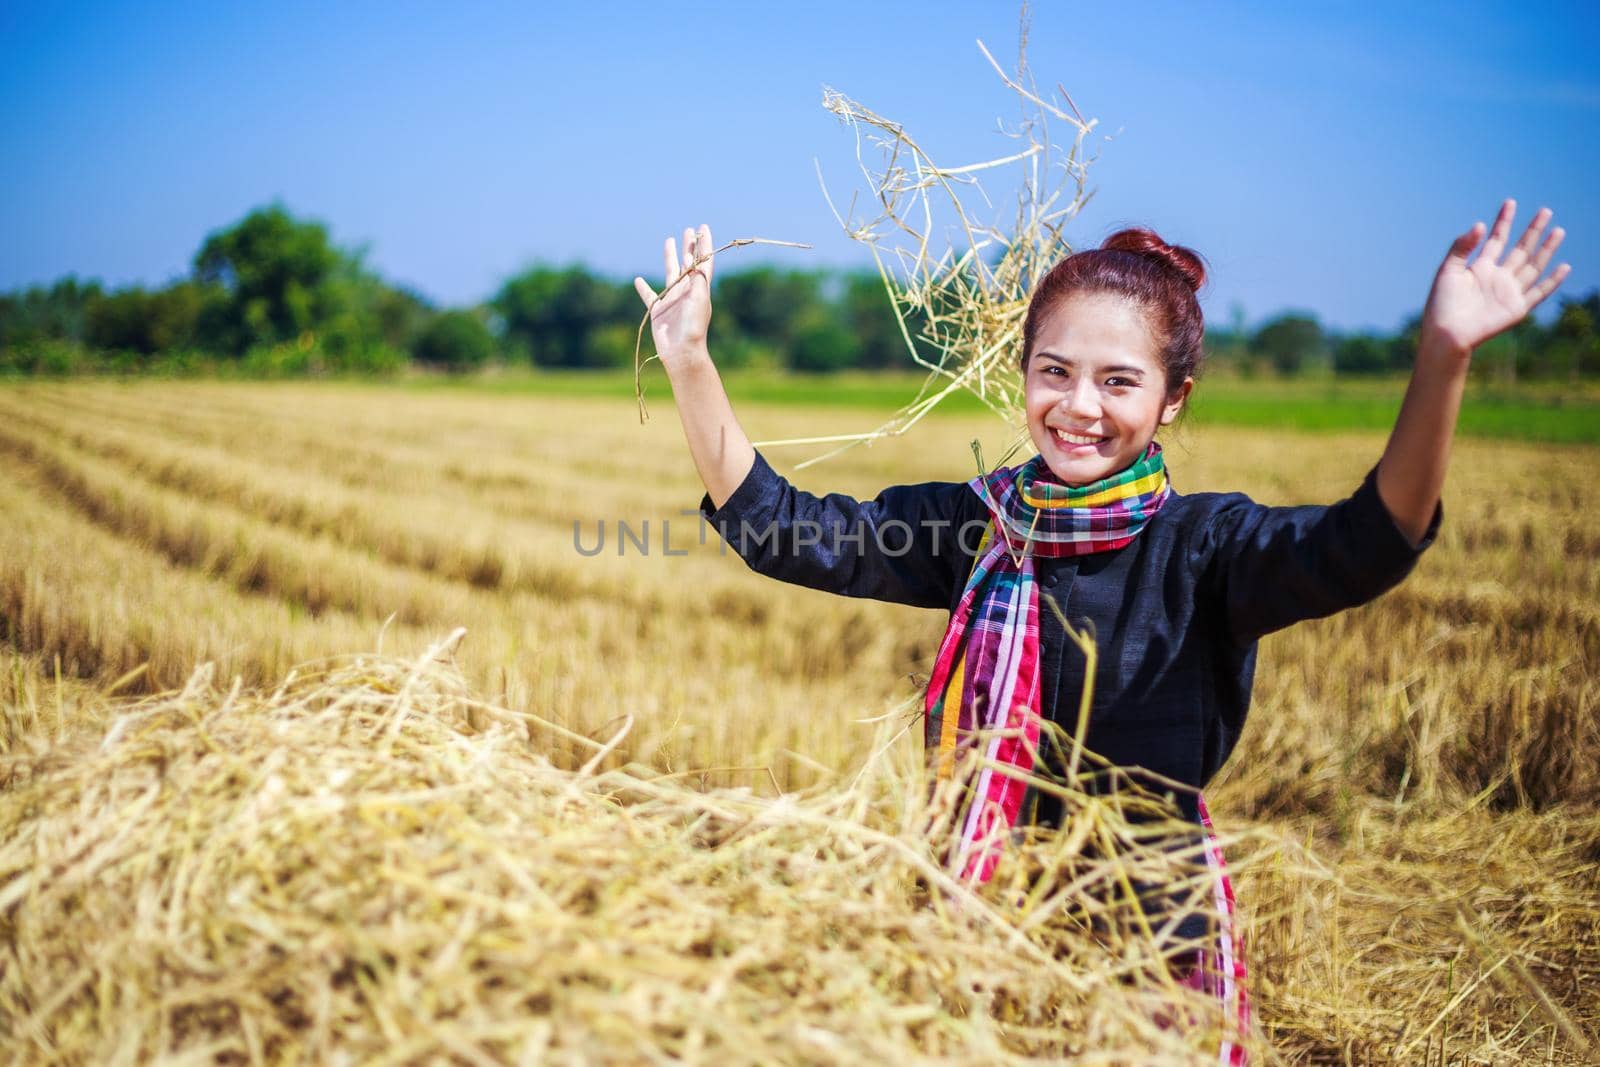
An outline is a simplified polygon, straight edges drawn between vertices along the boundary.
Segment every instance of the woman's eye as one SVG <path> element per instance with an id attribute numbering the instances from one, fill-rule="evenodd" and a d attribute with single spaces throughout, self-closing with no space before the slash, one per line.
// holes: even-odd
<path id="1" fill-rule="evenodd" d="M 1111 387 L 1123 387 L 1130 386 L 1134 384 L 1131 380 L 1123 377 L 1114 376 L 1107 379 L 1106 384 Z"/>

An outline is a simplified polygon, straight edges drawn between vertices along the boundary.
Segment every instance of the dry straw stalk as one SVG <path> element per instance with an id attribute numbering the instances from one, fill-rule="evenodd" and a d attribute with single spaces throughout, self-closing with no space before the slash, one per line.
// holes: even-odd
<path id="1" fill-rule="evenodd" d="M 934 847 L 953 801 L 875 756 L 845 784 L 762 799 L 746 789 L 707 790 L 634 764 L 599 770 L 628 730 L 581 743 L 590 755 L 577 770 L 562 770 L 542 753 L 575 735 L 554 723 L 478 699 L 449 662 L 459 631 L 414 661 L 367 657 L 308 664 L 265 692 L 215 684 L 205 667 L 181 690 L 101 708 L 102 727 L 4 761 L 0 811 L 0 1021 L 13 1062 L 231 1061 L 400 1062 L 1019 1062 L 1070 1054 L 1086 1062 L 1186 1063 L 1218 1039 L 1207 1004 L 1170 985 L 1139 905 L 1121 892 L 1133 882 L 1167 880 L 1185 868 L 1110 804 L 1067 789 L 1069 831 L 1020 844 L 994 882 L 975 893 L 947 874 Z M 1191 1012 L 1196 1024 L 1182 1031 L 1156 1025 L 1157 1013 Z M 875 753 L 887 752 L 895 721 L 884 719 Z"/>

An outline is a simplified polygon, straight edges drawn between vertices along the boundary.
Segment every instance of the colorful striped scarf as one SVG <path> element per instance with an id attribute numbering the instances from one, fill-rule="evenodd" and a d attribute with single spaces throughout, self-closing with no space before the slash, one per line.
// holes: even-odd
<path id="1" fill-rule="evenodd" d="M 1039 606 L 1034 571 L 1034 558 L 1075 556 L 1117 549 L 1129 544 L 1168 498 L 1169 488 L 1160 448 L 1153 442 L 1139 461 L 1120 473 L 1079 489 L 1060 484 L 1039 454 L 1018 467 L 1001 468 L 968 483 L 988 505 L 992 516 L 973 567 L 939 649 L 925 698 L 925 737 L 928 752 L 938 752 L 937 778 L 952 776 L 958 746 L 968 744 L 975 728 L 993 731 L 959 828 L 955 866 L 964 878 L 987 882 L 999 857 L 998 842 L 1016 825 L 1040 737 Z"/>

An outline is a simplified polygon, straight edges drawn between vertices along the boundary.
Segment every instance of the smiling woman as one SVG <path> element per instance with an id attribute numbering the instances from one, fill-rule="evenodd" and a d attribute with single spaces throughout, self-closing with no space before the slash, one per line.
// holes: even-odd
<path id="1" fill-rule="evenodd" d="M 1058 479 L 1068 486 L 1081 487 L 1128 468 L 1143 454 L 1159 426 L 1174 422 L 1193 384 L 1187 376 L 1173 387 L 1158 354 L 1160 347 L 1140 309 L 1121 297 L 1106 293 L 1073 293 L 1058 303 L 1039 332 L 1039 349 L 1023 357 L 1026 417 L 1033 444 Z"/>
<path id="2" fill-rule="evenodd" d="M 1203 323 L 1195 294 L 1206 275 L 1199 256 L 1187 248 L 1170 246 L 1151 230 L 1127 229 L 1110 236 L 1101 248 L 1067 257 L 1048 272 L 1035 289 L 1024 323 L 1021 365 L 1024 382 L 1024 406 L 1030 437 L 1051 472 L 1067 486 L 1083 486 L 1128 468 L 1146 452 L 1159 426 L 1171 424 L 1183 408 L 1202 358 Z"/>
<path id="3" fill-rule="evenodd" d="M 1416 369 L 1384 456 L 1348 498 L 1328 506 L 1267 507 L 1237 493 L 1180 494 L 1171 487 L 1155 432 L 1182 411 L 1200 361 L 1203 326 L 1195 293 L 1206 275 L 1197 255 L 1141 230 L 1123 231 L 1096 249 L 1070 255 L 1046 272 L 1030 299 L 1021 354 L 1027 426 L 1038 452 L 1026 461 L 970 480 L 889 487 L 871 501 L 803 493 L 774 471 L 740 428 L 707 348 L 713 251 L 709 228 L 684 232 L 682 264 L 672 238 L 665 243 L 666 287 L 660 295 L 636 278 L 706 493 L 700 509 L 753 570 L 797 585 L 951 612 L 924 695 L 924 743 L 936 780 L 962 775 L 967 803 L 943 849 L 952 875 L 987 883 L 1003 859 L 1003 844 L 1028 824 L 1059 828 L 1071 813 L 1045 779 L 1102 794 L 1144 790 L 1166 796 L 1181 817 L 1172 850 L 1204 854 L 1203 905 L 1180 904 L 1178 884 L 1197 881 L 1175 867 L 1172 888 L 1141 886 L 1152 912 L 1183 911 L 1164 922 L 1160 953 L 1178 980 L 1216 996 L 1222 1063 L 1243 1062 L 1241 1035 L 1250 1025 L 1242 949 L 1233 934 L 1233 893 L 1201 794 L 1237 745 L 1250 704 L 1258 640 L 1271 632 L 1367 602 L 1403 580 L 1432 541 L 1441 519 L 1440 492 L 1472 348 L 1522 320 L 1567 274 L 1566 264 L 1544 274 L 1563 235 L 1543 210 L 1507 252 L 1514 203 L 1506 201 L 1478 257 L 1466 262 L 1485 234 L 1481 222 L 1455 239 L 1434 280 L 1423 320 Z M 1067 633 L 1069 620 L 1095 635 L 1096 656 L 1081 658 Z M 986 530 L 976 547 L 950 535 L 975 521 Z M 1074 755 L 1053 771 L 1050 756 L 1065 736 Z M 892 552 L 876 534 L 892 524 L 905 530 Z M 1079 761 L 1079 744 L 1098 758 L 1093 771 Z M 1084 691 L 1094 697 L 1086 718 L 1077 710 Z"/>

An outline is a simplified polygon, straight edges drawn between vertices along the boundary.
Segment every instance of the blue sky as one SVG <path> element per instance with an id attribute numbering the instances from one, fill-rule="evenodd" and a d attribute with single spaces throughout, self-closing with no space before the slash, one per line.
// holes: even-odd
<path id="1" fill-rule="evenodd" d="M 826 84 L 901 122 L 943 162 L 956 165 L 1003 154 L 1012 143 L 993 131 L 1018 108 L 974 45 L 980 37 L 1003 63 L 1016 55 L 1017 5 L 987 2 L 455 4 L 17 4 L 0 5 L 0 290 L 76 273 L 113 284 L 160 284 L 184 272 L 205 234 L 272 200 L 327 223 L 340 244 L 367 246 L 371 265 L 443 304 L 474 303 L 527 263 L 580 261 L 617 277 L 659 276 L 662 237 L 705 221 L 719 239 L 759 235 L 815 244 L 813 252 L 743 249 L 723 269 L 764 259 L 790 265 L 871 266 L 865 250 L 843 237 L 817 186 L 815 158 L 839 200 L 862 188 L 850 134 L 819 105 Z M 1042 85 L 1063 84 L 1086 115 L 1099 118 L 1093 200 L 1068 232 L 1081 248 L 1125 224 L 1144 224 L 1203 253 L 1213 274 L 1203 298 L 1208 317 L 1226 321 L 1238 303 L 1253 323 L 1283 308 L 1309 308 L 1335 327 L 1391 329 L 1420 304 L 1449 239 L 1514 195 L 1527 215 L 1547 203 L 1570 232 L 1561 255 L 1574 265 L 1565 294 L 1600 286 L 1600 19 L 1592 4 L 1229 5 L 1042 3 L 1033 14 L 1029 59 Z"/>

